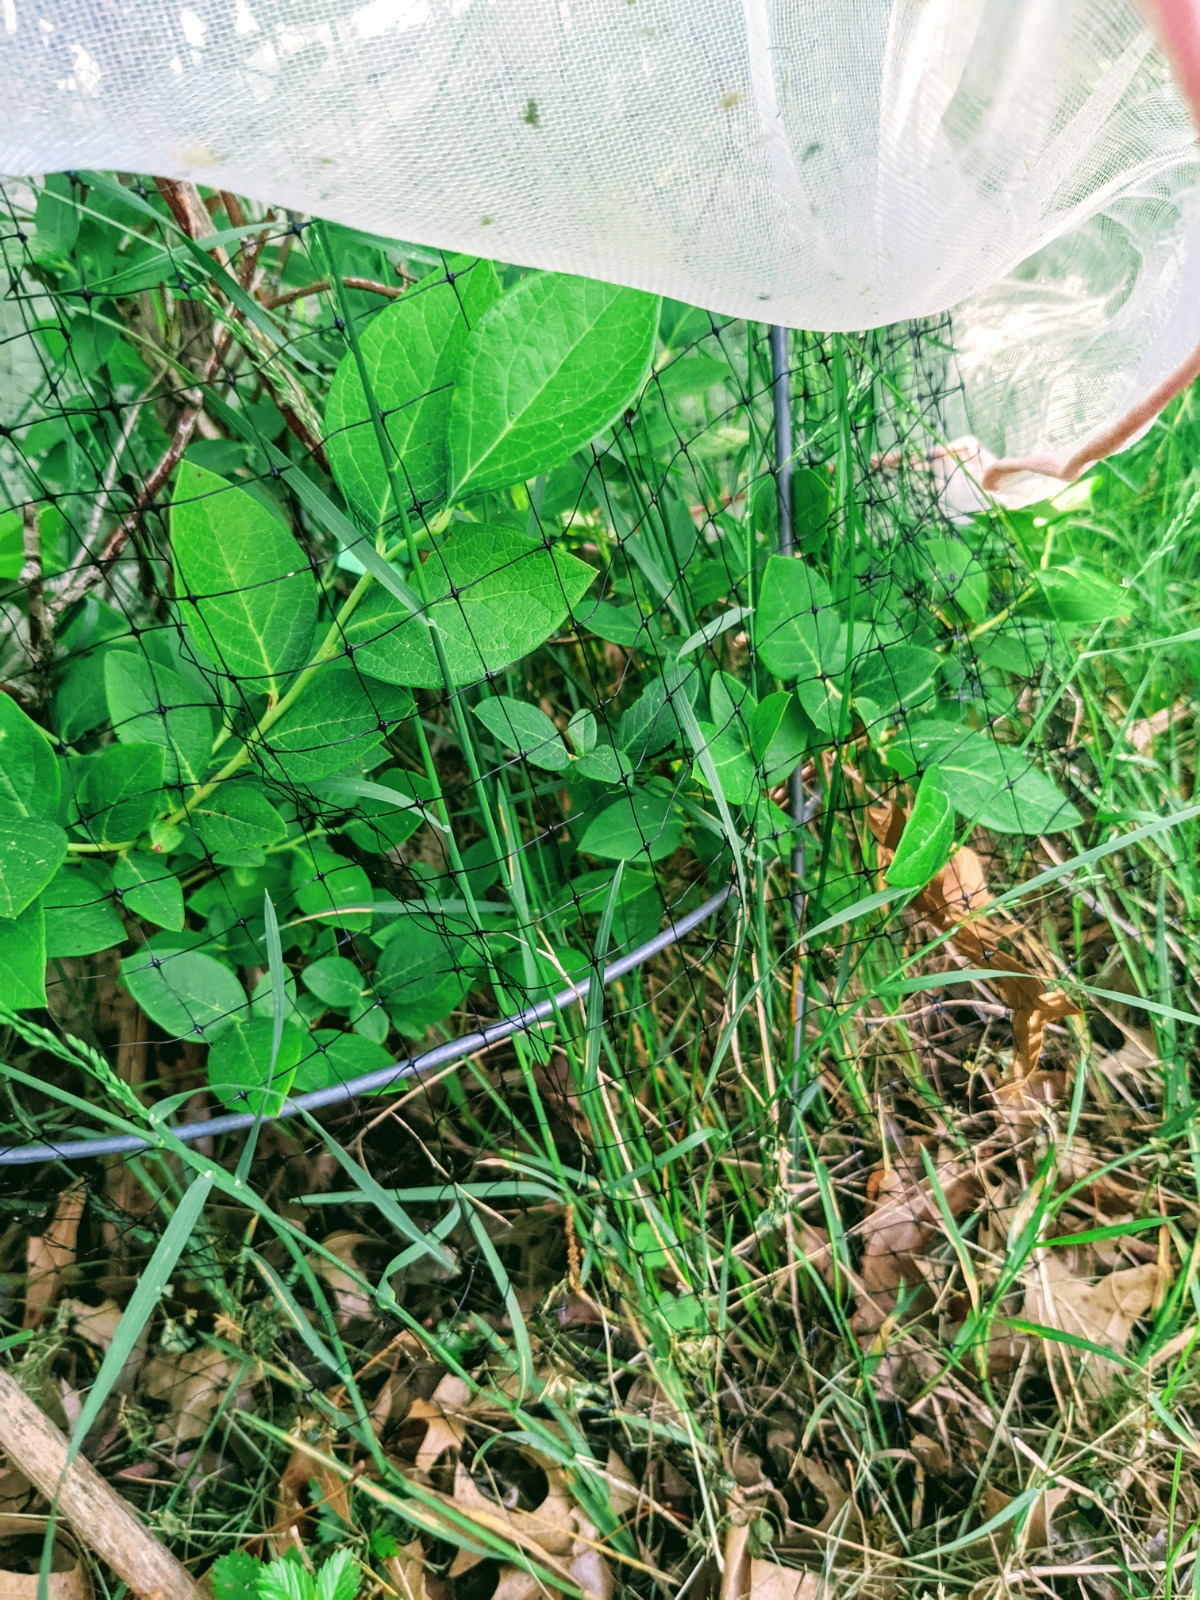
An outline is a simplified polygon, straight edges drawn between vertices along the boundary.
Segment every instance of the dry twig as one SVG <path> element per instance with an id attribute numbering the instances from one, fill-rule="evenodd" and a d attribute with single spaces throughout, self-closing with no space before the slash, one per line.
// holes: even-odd
<path id="1" fill-rule="evenodd" d="M 203 1592 L 181 1564 L 143 1526 L 126 1502 L 118 1496 L 87 1461 L 77 1456 L 68 1466 L 68 1441 L 7 1373 L 0 1372 L 0 1447 L 57 1507 L 78 1538 L 97 1554 L 134 1593 L 149 1600 L 203 1600 Z"/>

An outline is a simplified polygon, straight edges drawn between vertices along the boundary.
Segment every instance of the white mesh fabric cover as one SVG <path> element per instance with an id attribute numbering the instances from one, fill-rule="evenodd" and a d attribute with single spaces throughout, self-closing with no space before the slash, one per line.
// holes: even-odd
<path id="1" fill-rule="evenodd" d="M 575 0 L 0 0 L 0 169 L 13 175 L 92 166 L 190 178 L 404 239 L 633 284 L 729 313 L 823 330 L 851 330 L 953 308 L 971 428 L 995 454 L 1069 449 L 1152 387 L 1200 337 L 1193 125 L 1146 30 L 1124 0 Z"/>

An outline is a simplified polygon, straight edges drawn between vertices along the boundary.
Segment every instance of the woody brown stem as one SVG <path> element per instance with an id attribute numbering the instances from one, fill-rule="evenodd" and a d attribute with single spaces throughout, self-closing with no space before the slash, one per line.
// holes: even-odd
<path id="1" fill-rule="evenodd" d="M 38 509 L 34 503 L 23 506 L 22 517 L 24 559 L 20 577 L 26 595 L 28 623 L 28 638 L 31 662 L 35 669 L 44 659 L 49 648 L 51 635 L 45 606 Z"/>
<path id="2" fill-rule="evenodd" d="M 173 1555 L 142 1525 L 131 1508 L 84 1458 L 78 1456 L 68 1465 L 68 1440 L 28 1397 L 11 1375 L 0 1371 L 0 1448 L 57 1508 L 78 1539 L 92 1549 L 135 1594 L 149 1600 L 204 1600 L 203 1591 Z"/>
<path id="3" fill-rule="evenodd" d="M 263 303 L 268 310 L 275 310 L 305 297 L 330 291 L 331 283 L 328 278 L 323 278 L 310 284 L 291 289 L 266 299 Z M 377 294 L 389 298 L 401 297 L 407 287 L 407 281 L 399 285 L 390 285 L 374 280 L 359 277 L 348 276 L 341 279 L 346 288 Z"/>

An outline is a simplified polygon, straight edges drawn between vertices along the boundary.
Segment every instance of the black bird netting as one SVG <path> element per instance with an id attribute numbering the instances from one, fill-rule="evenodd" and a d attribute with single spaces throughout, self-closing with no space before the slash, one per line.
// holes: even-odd
<path id="1" fill-rule="evenodd" d="M 168 183 L 78 173 L 0 191 L 0 661 L 0 1004 L 3 1008 L 2 1260 L 15 1338 L 41 1341 L 44 1386 L 105 1358 L 99 1323 L 143 1290 L 156 1298 L 151 1375 L 132 1400 L 106 1361 L 84 1431 L 162 1533 L 201 1564 L 256 1530 L 354 1522 L 378 1566 L 413 1548 L 468 1600 L 516 1558 L 499 1533 L 446 1527 L 435 1446 L 405 1444 L 438 1370 L 500 1373 L 492 1410 L 449 1439 L 473 1485 L 484 1481 L 482 1437 L 516 1427 L 575 1475 L 577 1543 L 549 1550 L 516 1537 L 539 1583 L 602 1591 L 588 1537 L 626 1553 L 620 1581 L 643 1587 L 645 1549 L 593 1491 L 630 1389 L 554 1388 L 555 1338 L 602 1368 L 610 1317 L 629 1312 L 657 1371 L 669 1343 L 720 1334 L 737 1308 L 748 1350 L 774 1345 L 815 1362 L 848 1330 L 877 1373 L 891 1328 L 937 1304 L 968 1255 L 919 1259 L 935 1224 L 985 1210 L 979 1170 L 1019 1171 L 1071 1042 L 1076 958 L 1045 947 L 1027 908 L 1062 890 L 1063 861 L 1111 836 L 1094 830 L 1068 668 L 1081 641 L 1122 610 L 1123 591 L 1055 532 L 1067 510 L 1006 513 L 977 494 L 954 440 L 954 325 L 949 317 L 850 336 L 782 332 L 625 289 L 398 244 Z M 683 1577 L 704 1508 L 660 1472 L 638 1535 Z M 291 1453 L 291 1510 L 263 1507 L 229 1475 Z M 900 1407 L 861 1369 L 851 1410 L 885 1444 Z M 531 1512 L 499 1442 L 488 1450 L 515 1527 Z M 812 1478 L 784 1489 L 794 1519 L 830 1489 Z M 679 1419 L 663 1460 L 702 1448 Z M 1076 886 L 1076 923 L 1096 921 L 1096 896 Z M 616 1452 L 624 1461 L 659 1448 L 646 1434 Z M 813 1428 L 834 1392 L 806 1395 Z M 175 1226 L 193 1195 L 203 1225 Z"/>

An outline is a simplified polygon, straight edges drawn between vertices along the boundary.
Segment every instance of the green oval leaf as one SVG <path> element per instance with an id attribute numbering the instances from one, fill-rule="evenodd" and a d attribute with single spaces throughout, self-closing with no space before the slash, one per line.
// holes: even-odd
<path id="1" fill-rule="evenodd" d="M 126 987 L 146 1015 L 172 1037 L 211 1039 L 244 1013 L 247 998 L 234 972 L 222 962 L 200 950 L 181 947 L 168 936 L 155 935 L 143 949 L 122 961 L 121 970 Z"/>
<path id="2" fill-rule="evenodd" d="M 590 820 L 579 840 L 578 848 L 583 853 L 607 860 L 627 860 L 641 857 L 651 861 L 658 861 L 671 854 L 682 841 L 683 830 L 679 821 L 672 816 L 672 796 L 655 790 L 640 789 L 615 799 Z"/>
<path id="3" fill-rule="evenodd" d="M 906 744 L 920 768 L 936 765 L 953 808 L 965 819 L 1004 834 L 1037 834 L 1060 831 L 1082 825 L 1083 818 L 1075 805 L 1061 793 L 1057 786 L 1014 748 L 998 744 L 989 732 L 951 727 L 933 722 L 911 729 Z"/>
<path id="4" fill-rule="evenodd" d="M 375 988 L 400 1031 L 416 1036 L 451 1012 L 471 986 L 470 950 L 465 941 L 444 933 L 439 927 L 415 913 L 405 917 L 382 951 L 375 972 Z"/>
<path id="5" fill-rule="evenodd" d="M 502 746 L 519 752 L 530 764 L 549 771 L 564 771 L 570 763 L 570 758 L 562 738 L 549 716 L 538 707 L 506 696 L 496 696 L 483 700 L 474 708 L 475 713 Z"/>
<path id="6" fill-rule="evenodd" d="M 425 778 L 395 767 L 377 774 L 372 783 L 362 785 L 368 791 L 361 796 L 349 793 L 340 803 L 353 806 L 353 818 L 344 825 L 343 832 L 363 851 L 379 854 L 398 848 L 428 819 L 421 803 L 429 800 L 430 788 Z M 389 791 L 395 794 L 394 802 L 385 798 Z M 322 787 L 320 793 L 324 796 L 330 792 Z M 335 804 L 341 798 L 334 793 Z"/>
<path id="7" fill-rule="evenodd" d="M 55 875 L 41 895 L 45 918 L 46 954 L 52 958 L 79 957 L 105 950 L 123 942 L 126 936 L 124 925 L 108 898 L 104 884 L 85 868 L 66 865 Z"/>
<path id="8" fill-rule="evenodd" d="M 0 693 L 0 815 L 52 817 L 56 815 L 61 797 L 61 781 L 57 762 L 47 737 L 8 694 Z"/>
<path id="9" fill-rule="evenodd" d="M 246 692 L 276 696 L 281 675 L 305 663 L 311 648 L 317 609 L 317 587 L 300 546 L 279 519 L 260 501 L 211 472 L 185 460 L 177 477 L 170 519 L 171 541 L 181 613 L 199 652 L 233 678 L 246 680 Z"/>
<path id="10" fill-rule="evenodd" d="M 454 688 L 473 683 L 514 663 L 545 642 L 561 625 L 597 576 L 593 568 L 569 553 L 511 529 L 460 525 L 451 536 L 439 541 L 425 564 L 431 593 L 430 615 L 438 627 Z M 441 689 L 443 682 L 428 623 L 405 608 L 382 588 L 376 588 L 348 620 L 345 631 L 360 669 L 386 683 Z"/>
<path id="11" fill-rule="evenodd" d="M 0 816 L 0 918 L 15 919 L 33 902 L 58 871 L 67 855 L 67 835 L 59 825 L 34 818 L 17 819 L 10 816 Z"/>
<path id="12" fill-rule="evenodd" d="M 887 881 L 893 888 L 922 889 L 946 864 L 954 837 L 954 813 L 937 767 L 931 766 L 926 770 L 919 783 L 913 805 L 892 861 L 887 870 Z"/>
<path id="13" fill-rule="evenodd" d="M 309 784 L 363 760 L 384 738 L 386 731 L 412 714 L 413 698 L 407 691 L 365 679 L 350 660 L 342 658 L 322 667 L 283 715 L 262 736 L 252 736 L 249 742 L 257 763 L 274 779 Z"/>
<path id="14" fill-rule="evenodd" d="M 711 761 L 725 801 L 731 805 L 743 805 L 757 792 L 759 785 L 758 772 L 753 758 L 746 747 L 746 737 L 736 719 L 719 728 L 708 722 L 698 723 L 699 729 L 704 739 L 704 748 Z M 707 789 L 712 787 L 703 767 L 697 750 L 692 776 Z"/>
<path id="15" fill-rule="evenodd" d="M 501 293 L 492 263 L 452 257 L 448 272 L 438 268 L 370 320 L 358 338 L 363 365 L 389 441 L 414 504 L 438 503 L 446 499 L 448 463 L 446 439 L 453 375 L 469 330 Z M 388 470 L 380 451 L 356 356 L 352 349 L 343 359 L 333 380 L 325 413 L 325 429 L 330 469 L 345 498 L 372 529 L 395 513 Z"/>
<path id="16" fill-rule="evenodd" d="M 1022 607 L 1026 614 L 1048 616 L 1068 626 L 1093 626 L 1111 618 L 1128 616 L 1132 609 L 1132 596 L 1129 591 L 1099 573 L 1083 567 L 1054 567 L 1034 572 L 1038 590 Z"/>
<path id="17" fill-rule="evenodd" d="M 222 783 L 212 793 L 190 808 L 189 814 L 198 839 L 219 864 L 241 864 L 232 858 L 260 852 L 284 837 L 288 826 L 279 812 L 257 787 L 243 783 Z"/>
<path id="18" fill-rule="evenodd" d="M 328 1007 L 356 1014 L 364 1008 L 371 993 L 370 983 L 352 962 L 342 956 L 327 956 L 312 963 L 304 969 L 302 976 L 306 988 Z"/>
<path id="19" fill-rule="evenodd" d="M 601 432 L 635 400 L 650 372 L 661 304 L 656 296 L 584 278 L 548 273 L 526 277 L 489 309 L 468 336 L 455 377 L 448 432 L 451 497 L 505 487 L 553 470 Z"/>
<path id="20" fill-rule="evenodd" d="M 117 741 L 126 744 L 148 743 L 161 746 L 167 753 L 165 780 L 168 784 L 200 782 L 210 763 L 213 739 L 213 720 L 209 705 L 198 697 L 197 689 L 170 667 L 131 651 L 113 651 L 105 657 L 104 674 L 109 714 Z"/>
<path id="21" fill-rule="evenodd" d="M 127 844 L 138 838 L 157 814 L 169 808 L 169 801 L 163 790 L 167 753 L 161 745 L 152 743 L 118 743 L 90 758 L 85 769 L 81 797 L 81 820 L 92 841 L 107 845 Z"/>
<path id="22" fill-rule="evenodd" d="M 131 852 L 118 860 L 113 872 L 114 887 L 123 903 L 132 914 L 165 929 L 179 931 L 184 927 L 185 911 L 182 887 L 161 856 L 150 853 Z"/>
<path id="23" fill-rule="evenodd" d="M 238 1018 L 213 1041 L 207 1061 L 208 1082 L 213 1093 L 227 1108 L 268 1116 L 278 1115 L 288 1095 L 305 1042 L 302 1030 L 285 1021 L 273 1065 L 274 1023 L 269 1016 L 255 1016 L 247 1018 Z"/>
<path id="24" fill-rule="evenodd" d="M 393 1063 L 395 1058 L 379 1044 L 356 1033 L 344 1033 L 329 1029 L 318 1029 L 309 1036 L 308 1051 L 301 1060 L 294 1078 L 293 1091 L 299 1093 L 332 1086 L 381 1069 Z M 385 1089 L 371 1092 L 384 1094 Z"/>
<path id="25" fill-rule="evenodd" d="M 305 916 L 320 917 L 326 926 L 364 932 L 371 927 L 372 911 L 352 909 L 371 905 L 376 897 L 368 877 L 363 868 L 330 850 L 317 847 L 295 853 L 291 876 L 298 907 Z"/>
<path id="26" fill-rule="evenodd" d="M 44 913 L 40 899 L 36 899 L 17 918 L 0 918 L 0 1000 L 12 1012 L 46 1006 L 45 972 L 47 960 Z"/>
<path id="27" fill-rule="evenodd" d="M 795 557 L 771 556 L 766 564 L 754 624 L 754 639 L 760 660 L 783 681 L 795 681 L 797 696 L 805 713 L 822 733 L 837 736 L 841 725 L 843 698 L 839 684 L 846 662 L 845 628 L 832 606 L 829 588 L 822 577 L 804 561 Z"/>

